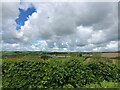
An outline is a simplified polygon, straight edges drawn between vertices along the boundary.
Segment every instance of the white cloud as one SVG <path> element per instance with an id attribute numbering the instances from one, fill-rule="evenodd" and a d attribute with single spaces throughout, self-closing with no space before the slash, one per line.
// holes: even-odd
<path id="1" fill-rule="evenodd" d="M 106 35 L 104 31 L 100 30 L 99 31 L 95 31 L 92 33 L 92 37 L 90 41 L 91 41 L 91 43 L 95 44 L 99 43 L 97 44 L 102 43 L 104 43 L 106 40 Z"/>
<path id="2" fill-rule="evenodd" d="M 111 50 L 118 50 L 118 42 L 116 41 L 112 41 L 106 45 L 106 49 Z"/>
<path id="3" fill-rule="evenodd" d="M 27 2 L 20 5 L 18 4 L 20 3 L 11 3 L 9 6 L 8 3 L 4 3 L 3 10 L 2 9 L 3 16 L 2 14 L 3 22 L 2 28 L 3 44 L 3 50 L 31 50 L 52 51 L 103 51 L 107 50 L 109 51 L 113 50 L 117 50 L 116 42 L 117 40 L 117 23 L 115 22 L 118 18 L 117 17 L 117 3 L 107 3 L 103 2 L 99 3 L 95 2 L 91 3 L 86 2 L 78 3 L 48 3 L 36 3 L 34 2 L 32 3 L 35 7 L 37 11 L 32 14 L 25 23 L 25 25 L 21 27 L 21 30 L 17 31 L 15 29 L 16 25 L 15 20 L 18 16 L 19 12 L 18 8 L 27 9 L 31 3 L 27 3 Z"/>

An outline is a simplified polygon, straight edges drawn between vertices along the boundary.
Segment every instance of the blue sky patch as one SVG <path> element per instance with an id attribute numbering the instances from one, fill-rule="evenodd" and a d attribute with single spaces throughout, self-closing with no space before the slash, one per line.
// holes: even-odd
<path id="1" fill-rule="evenodd" d="M 20 13 L 18 18 L 15 20 L 18 25 L 16 26 L 16 30 L 22 29 L 21 28 L 21 26 L 24 26 L 26 20 L 27 21 L 28 20 L 28 16 L 29 16 L 33 15 L 31 14 L 37 11 L 36 10 L 34 6 L 29 7 L 27 10 L 26 10 L 19 8 Z"/>

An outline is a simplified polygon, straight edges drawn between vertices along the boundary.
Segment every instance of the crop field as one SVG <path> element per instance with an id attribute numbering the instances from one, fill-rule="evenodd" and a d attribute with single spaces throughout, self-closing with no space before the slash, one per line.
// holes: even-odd
<path id="1" fill-rule="evenodd" d="M 104 53 L 104 58 L 102 55 L 103 53 L 89 53 L 69 52 L 41 52 L 37 51 L 35 52 L 31 51 L 27 52 L 20 52 L 16 51 L 14 52 L 2 52 L 2 59 L 0 63 L 2 67 L 2 88 L 5 89 L 12 89 L 16 88 L 23 89 L 30 89 L 34 88 L 38 89 L 45 88 L 53 89 L 74 88 L 112 88 L 116 89 L 120 88 L 120 59 L 119 55 L 111 57 L 105 56 L 111 54 Z M 116 53 L 113 54 L 116 55 Z"/>
<path id="2" fill-rule="evenodd" d="M 118 57 L 119 55 L 119 53 L 102 53 L 101 56 L 104 57 Z"/>

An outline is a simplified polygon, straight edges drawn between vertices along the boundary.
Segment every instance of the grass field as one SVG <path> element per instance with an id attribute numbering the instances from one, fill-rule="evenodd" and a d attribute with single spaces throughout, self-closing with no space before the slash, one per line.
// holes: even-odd
<path id="1" fill-rule="evenodd" d="M 3 80 L 2 78 L 3 84 L 2 82 L 3 88 L 8 88 L 12 87 L 19 88 L 65 88 L 119 88 L 120 76 L 120 58 L 118 57 L 109 58 L 107 57 L 101 57 L 100 55 L 96 54 L 93 55 L 95 56 L 89 57 L 81 56 L 81 53 L 55 53 L 37 52 L 3 52 L 3 57 L 0 63 L 1 65 L 2 63 L 2 69 L 3 75 L 2 73 Z M 53 56 L 56 55 L 67 55 L 65 56 L 69 55 L 71 57 L 64 57 L 60 58 L 56 57 L 52 57 L 46 58 L 46 56 L 43 58 L 40 57 L 44 55 L 48 55 L 48 54 Z"/>

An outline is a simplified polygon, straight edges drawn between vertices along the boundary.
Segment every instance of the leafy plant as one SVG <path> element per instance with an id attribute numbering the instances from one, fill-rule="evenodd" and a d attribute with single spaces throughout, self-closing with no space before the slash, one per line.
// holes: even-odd
<path id="1" fill-rule="evenodd" d="M 8 62 L 3 62 L 2 67 L 2 87 L 5 88 L 18 88 L 22 89 L 33 88 L 75 88 L 88 87 L 85 85 L 91 85 L 92 83 L 96 86 L 92 85 L 93 87 L 97 87 L 96 85 L 100 86 L 101 87 L 107 86 L 106 82 L 113 82 L 117 83 L 120 82 L 120 69 L 115 65 L 110 63 L 104 62 L 93 62 L 85 64 L 82 59 L 82 58 L 73 57 L 73 58 L 64 59 L 60 59 L 54 58 L 46 60 L 36 61 L 30 61 L 12 62 L 6 63 Z M 114 85 L 112 84 L 108 84 L 112 86 Z"/>

